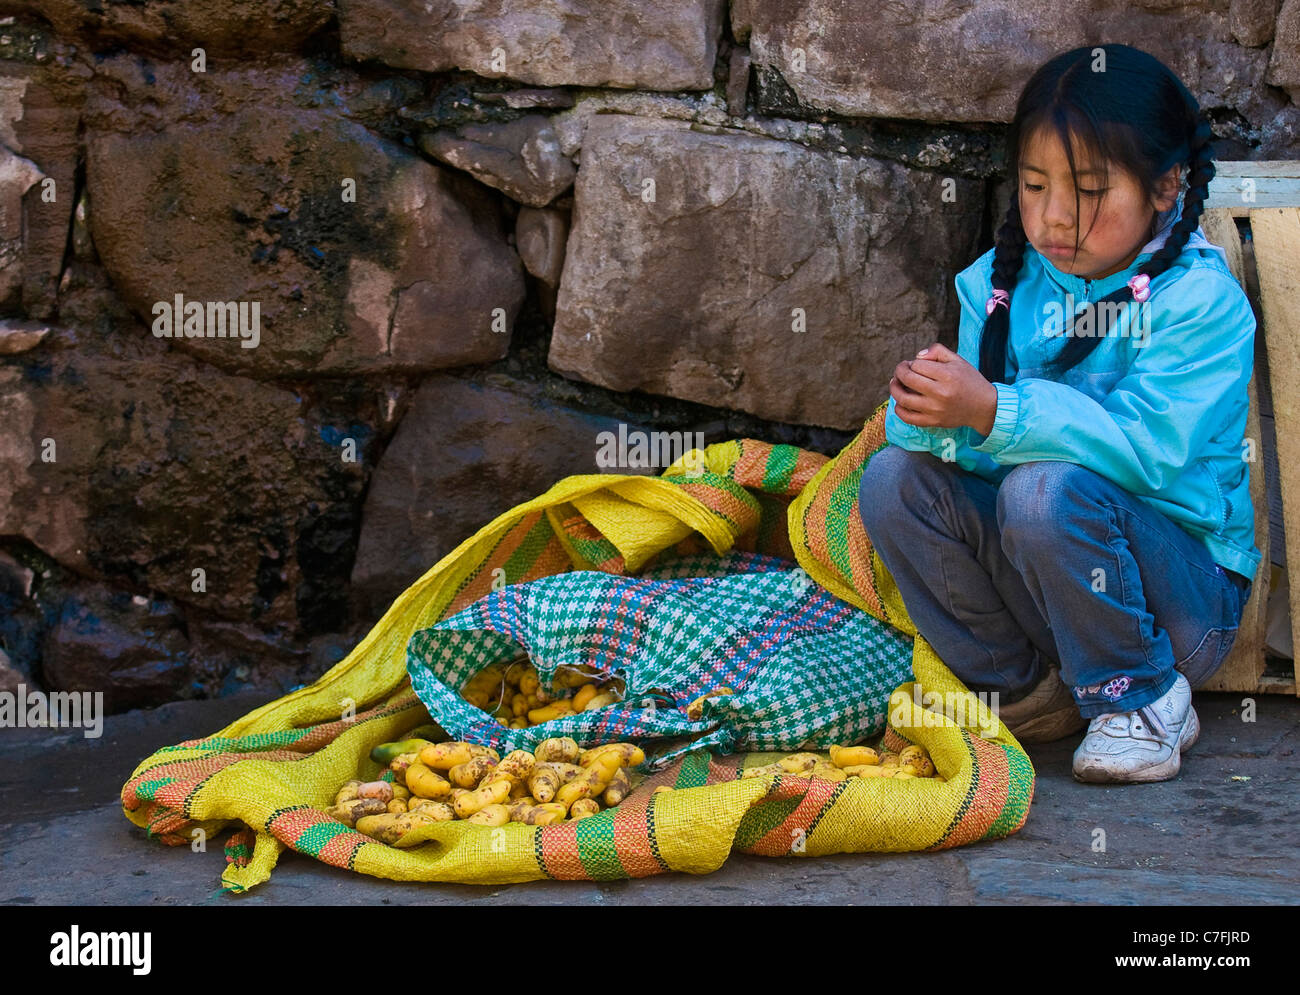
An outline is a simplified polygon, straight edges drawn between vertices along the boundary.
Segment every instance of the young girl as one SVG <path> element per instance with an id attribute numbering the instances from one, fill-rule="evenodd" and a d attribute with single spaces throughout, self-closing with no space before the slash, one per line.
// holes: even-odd
<path id="1" fill-rule="evenodd" d="M 1072 50 L 1050 60 L 1027 82 L 1008 135 L 1009 174 L 1018 186 L 993 248 L 955 278 L 962 309 L 957 354 L 937 343 L 898 365 L 891 380 L 884 447 L 867 463 L 858 497 L 864 525 L 923 637 L 972 690 L 998 692 L 1000 718 L 1024 742 L 1048 741 L 1088 728 L 1072 764 L 1076 779 L 1100 782 L 1158 781 L 1174 777 L 1200 729 L 1190 693 L 1214 673 L 1231 647 L 1261 554 L 1255 546 L 1244 433 L 1256 327 L 1250 304 L 1222 257 L 1197 227 L 1213 170 L 1210 127 L 1183 83 L 1156 58 L 1126 45 L 1111 44 Z"/>

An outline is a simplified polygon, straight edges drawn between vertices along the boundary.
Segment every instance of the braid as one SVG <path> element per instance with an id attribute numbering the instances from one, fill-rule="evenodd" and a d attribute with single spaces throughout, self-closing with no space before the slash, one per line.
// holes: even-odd
<path id="1" fill-rule="evenodd" d="M 1187 188 L 1183 196 L 1183 208 L 1164 245 L 1137 270 L 1153 280 L 1168 270 L 1183 251 L 1190 236 L 1198 227 L 1208 195 L 1208 187 L 1216 172 L 1213 162 L 1213 135 L 1210 123 L 1198 111 L 1192 136 L 1189 142 Z M 1059 355 L 1049 364 L 1058 377 L 1076 365 L 1090 354 L 1107 332 L 1108 328 L 1098 328 L 1090 336 L 1069 334 Z M 1084 320 L 1086 328 L 1095 328 L 1098 306 L 1104 302 L 1130 303 L 1134 301 L 1132 287 L 1126 286 L 1092 303 L 1072 319 L 1072 327 Z M 1113 309 L 1104 308 L 1101 315 L 1108 321 Z"/>
<path id="2" fill-rule="evenodd" d="M 1010 295 L 1014 290 L 1023 262 L 1027 239 L 1020 216 L 1018 191 L 1013 190 L 1007 215 L 997 234 L 992 271 L 992 287 L 1006 291 Z M 984 323 L 980 341 L 979 366 L 981 374 L 991 383 L 1004 382 L 1009 331 L 1009 300 L 1007 306 L 995 307 Z"/>
<path id="3" fill-rule="evenodd" d="M 1167 270 L 1182 252 L 1191 234 L 1198 226 L 1208 194 L 1208 185 L 1215 175 L 1216 171 L 1212 158 L 1213 138 L 1211 126 L 1207 120 L 1200 118 L 1192 140 L 1187 183 L 1182 212 L 1165 245 L 1142 267 L 1142 271 L 1153 278 Z"/>

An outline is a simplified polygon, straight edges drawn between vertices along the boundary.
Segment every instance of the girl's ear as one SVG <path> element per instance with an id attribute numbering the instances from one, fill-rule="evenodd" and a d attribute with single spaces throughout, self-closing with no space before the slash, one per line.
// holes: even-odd
<path id="1" fill-rule="evenodd" d="M 1153 206 L 1157 212 L 1162 213 L 1174 207 L 1177 202 L 1181 186 L 1181 177 L 1182 169 L 1181 165 L 1176 165 L 1157 180 L 1157 195 L 1153 200 Z"/>

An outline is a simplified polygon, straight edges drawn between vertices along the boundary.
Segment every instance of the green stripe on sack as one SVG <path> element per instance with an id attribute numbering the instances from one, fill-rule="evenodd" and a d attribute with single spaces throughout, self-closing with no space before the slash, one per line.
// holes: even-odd
<path id="1" fill-rule="evenodd" d="M 516 583 L 527 574 L 532 565 L 541 557 L 550 541 L 554 538 L 554 532 L 546 516 L 542 515 L 537 522 L 524 537 L 505 565 L 506 583 Z"/>
<path id="2" fill-rule="evenodd" d="M 1007 757 L 1009 768 L 1008 798 L 1002 811 L 982 838 L 987 839 L 1003 838 L 1013 832 L 1024 819 L 1029 808 L 1035 776 L 1032 764 L 1024 752 L 1001 743 Z"/>
<path id="3" fill-rule="evenodd" d="M 742 851 L 750 849 L 761 839 L 783 823 L 803 801 L 802 797 L 792 797 L 759 802 L 747 810 L 737 828 L 734 839 L 733 847 Z"/>
<path id="4" fill-rule="evenodd" d="M 834 540 L 827 543 L 827 552 L 834 565 L 846 577 L 852 577 L 851 553 L 846 524 L 857 500 L 861 480 L 862 468 L 848 476 L 830 495 L 827 514 L 827 530 L 829 539 Z"/>
<path id="5" fill-rule="evenodd" d="M 174 783 L 179 779 L 172 777 L 166 777 L 141 783 L 136 790 L 137 796 L 150 799 L 154 799 L 157 790 L 170 784 Z"/>
<path id="6" fill-rule="evenodd" d="M 630 876 L 618 857 L 614 828 L 615 811 L 611 809 L 579 820 L 575 826 L 575 833 L 579 857 L 589 877 L 594 880 L 622 880 Z"/>
<path id="7" fill-rule="evenodd" d="M 776 493 L 783 492 L 788 486 L 799 456 L 800 450 L 796 447 L 784 444 L 779 444 L 774 446 L 767 460 L 762 486 L 765 491 Z"/>
<path id="8" fill-rule="evenodd" d="M 674 788 L 679 789 L 702 786 L 707 784 L 711 755 L 708 751 L 698 750 L 686 755 L 683 759 Z"/>
<path id="9" fill-rule="evenodd" d="M 331 821 L 313 824 L 305 829 L 292 844 L 294 849 L 318 858 L 320 851 L 326 844 L 339 835 L 350 831 L 343 823 Z"/>

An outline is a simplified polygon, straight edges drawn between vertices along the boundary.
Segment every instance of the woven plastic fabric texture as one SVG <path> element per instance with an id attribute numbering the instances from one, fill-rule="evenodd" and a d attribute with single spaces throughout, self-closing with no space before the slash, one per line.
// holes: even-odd
<path id="1" fill-rule="evenodd" d="M 396 880 L 497 884 L 545 878 L 602 880 L 675 871 L 706 873 L 719 867 L 733 849 L 772 856 L 937 849 L 1005 836 L 1022 826 L 1032 798 L 1034 770 L 1014 737 L 952 675 L 913 626 L 857 515 L 856 484 L 869 457 L 884 445 L 884 404 L 834 460 L 809 451 L 744 438 L 707 447 L 702 472 L 688 472 L 689 456 L 657 477 L 605 474 L 572 476 L 498 517 L 458 546 L 404 592 L 352 652 L 314 683 L 258 708 L 211 736 L 165 748 L 142 760 L 120 792 L 125 816 L 163 842 L 178 846 L 232 827 L 222 887 L 239 892 L 267 880 L 285 847 L 339 867 Z M 652 776 L 617 807 L 580 821 L 541 827 L 436 823 L 407 835 L 401 849 L 377 843 L 324 814 L 337 788 L 349 778 L 380 776 L 368 751 L 426 721 L 427 712 L 412 690 L 405 665 L 411 638 L 503 588 L 578 569 L 634 577 L 692 555 L 722 558 L 736 551 L 795 561 L 824 590 L 913 638 L 911 669 L 923 691 L 966 705 L 954 713 L 921 706 L 907 681 L 890 698 L 886 745 L 916 742 L 928 748 L 942 779 L 814 781 L 770 775 L 740 780 L 742 768 L 767 762 L 767 755 L 693 751 Z M 660 783 L 679 790 L 653 795 Z"/>

